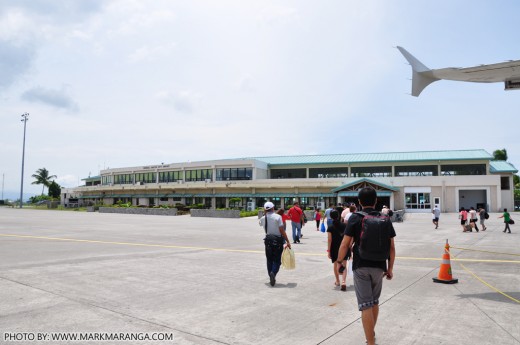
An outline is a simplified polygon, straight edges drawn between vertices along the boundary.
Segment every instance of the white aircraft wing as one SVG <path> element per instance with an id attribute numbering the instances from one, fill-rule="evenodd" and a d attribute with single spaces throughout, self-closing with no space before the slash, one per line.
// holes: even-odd
<path id="1" fill-rule="evenodd" d="M 429 69 L 402 47 L 397 47 L 412 67 L 413 76 L 412 77 L 412 96 L 418 96 L 426 86 L 437 80 L 448 80 L 485 83 L 504 82 L 506 90 L 515 89 L 520 89 L 520 60 L 506 62 L 494 64 L 484 65 L 466 68 L 455 68 Z"/>

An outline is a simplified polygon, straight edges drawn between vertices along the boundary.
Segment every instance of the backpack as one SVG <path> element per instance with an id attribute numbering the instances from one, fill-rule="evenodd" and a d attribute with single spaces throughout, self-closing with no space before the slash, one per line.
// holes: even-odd
<path id="1" fill-rule="evenodd" d="M 389 217 L 377 212 L 368 213 L 360 211 L 355 213 L 362 217 L 360 240 L 358 247 L 361 259 L 373 261 L 386 261 L 390 255 L 390 235 L 392 227 L 391 222 Z"/>
<path id="2" fill-rule="evenodd" d="M 485 219 L 489 219 L 489 215 L 485 210 L 484 217 Z"/>

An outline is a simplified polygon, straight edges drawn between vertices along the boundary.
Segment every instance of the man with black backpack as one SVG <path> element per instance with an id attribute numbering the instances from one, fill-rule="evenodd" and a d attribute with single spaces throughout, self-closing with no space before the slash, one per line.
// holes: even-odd
<path id="1" fill-rule="evenodd" d="M 362 322 L 368 345 L 375 345 L 375 328 L 379 311 L 379 299 L 382 288 L 382 282 L 384 275 L 389 280 L 393 278 L 393 268 L 395 257 L 394 237 L 397 235 L 389 218 L 374 209 L 377 202 L 377 195 L 374 189 L 366 187 L 359 191 L 358 198 L 363 211 L 352 214 L 348 221 L 338 256 L 340 258 L 344 257 L 353 242 L 353 267 L 354 285 L 359 309 L 362 313 Z"/>

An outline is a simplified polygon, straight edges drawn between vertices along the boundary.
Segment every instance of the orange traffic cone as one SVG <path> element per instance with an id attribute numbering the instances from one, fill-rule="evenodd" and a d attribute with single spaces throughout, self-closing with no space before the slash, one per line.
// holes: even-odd
<path id="1" fill-rule="evenodd" d="M 438 278 L 432 278 L 434 282 L 438 283 L 451 284 L 458 283 L 458 279 L 453 279 L 452 274 L 450 259 L 449 244 L 447 238 L 445 247 L 445 251 L 443 255 L 442 260 L 440 267 L 439 273 L 438 274 Z"/>

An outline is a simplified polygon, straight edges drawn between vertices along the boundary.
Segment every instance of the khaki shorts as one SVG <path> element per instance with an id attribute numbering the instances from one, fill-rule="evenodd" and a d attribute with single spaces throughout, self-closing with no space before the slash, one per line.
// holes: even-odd
<path id="1" fill-rule="evenodd" d="M 382 282 L 384 275 L 384 270 L 380 268 L 366 267 L 361 267 L 354 270 L 353 274 L 355 291 L 358 303 L 358 307 L 360 311 L 367 309 L 379 304 L 379 299 L 382 288 Z"/>

